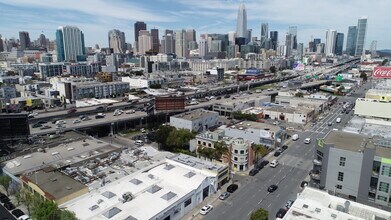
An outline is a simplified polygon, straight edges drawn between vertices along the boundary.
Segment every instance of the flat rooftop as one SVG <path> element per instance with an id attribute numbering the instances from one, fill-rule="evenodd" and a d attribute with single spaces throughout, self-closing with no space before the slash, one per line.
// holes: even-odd
<path id="1" fill-rule="evenodd" d="M 219 172 L 227 168 L 227 166 L 226 165 L 214 163 L 210 161 L 202 160 L 200 158 L 194 157 L 188 155 L 182 154 L 177 154 L 170 158 L 169 159 L 171 160 L 200 170 L 210 171 L 218 173 Z"/>
<path id="2" fill-rule="evenodd" d="M 367 90 L 367 91 L 365 95 L 366 95 L 366 99 L 367 97 L 367 95 L 378 95 L 387 96 L 391 96 L 391 89 L 371 89 Z"/>
<path id="3" fill-rule="evenodd" d="M 361 134 L 357 134 L 340 131 L 331 131 L 326 137 L 324 140 L 326 144 L 334 144 L 334 147 L 337 148 L 346 150 L 351 151 L 360 151 L 365 149 L 366 148 L 370 148 L 374 149 L 375 145 L 370 141 L 368 137 Z"/>
<path id="4" fill-rule="evenodd" d="M 328 194 L 327 192 L 316 189 L 307 186 L 298 196 L 292 206 L 282 219 L 285 220 L 291 220 L 314 219 L 319 219 L 324 220 L 328 219 L 349 220 L 366 220 L 381 219 L 385 220 L 391 218 L 391 213 L 386 211 L 365 205 Z"/>
<path id="5" fill-rule="evenodd" d="M 65 166 L 74 164 L 97 156 L 102 154 L 111 152 L 120 149 L 100 140 L 92 139 L 87 139 L 82 140 L 73 142 L 65 144 L 61 144 L 56 147 L 43 149 L 44 151 L 39 152 L 35 152 L 30 154 L 18 157 L 4 162 L 3 170 L 13 175 L 19 175 L 28 172 L 36 171 L 48 166 L 51 166 L 55 168 L 60 168 Z"/>
<path id="6" fill-rule="evenodd" d="M 241 122 L 229 127 L 230 128 L 238 129 L 242 130 L 249 129 L 268 130 L 271 131 L 276 132 L 280 130 L 281 130 L 279 126 L 275 125 L 267 124 L 268 123 L 263 123 L 251 121 L 245 121 Z"/>
<path id="7" fill-rule="evenodd" d="M 306 108 L 294 107 L 290 107 L 274 106 L 272 107 L 268 107 L 263 110 L 266 110 L 280 112 L 294 114 L 292 113 L 306 114 L 311 113 L 313 110 Z"/>
<path id="8" fill-rule="evenodd" d="M 49 198 L 53 200 L 57 200 L 79 191 L 83 189 L 87 189 L 87 186 L 86 186 L 70 177 L 60 172 L 56 171 L 49 171 L 45 172 L 43 169 L 39 171 L 30 173 L 22 176 L 22 179 L 26 181 L 32 182 L 45 192 Z"/>
<path id="9" fill-rule="evenodd" d="M 77 218 L 82 219 L 106 220 L 109 219 L 139 219 L 137 220 L 151 219 L 187 196 L 200 186 L 208 177 L 195 169 L 183 164 L 174 162 L 167 158 L 165 161 L 144 172 L 140 171 L 122 178 L 80 197 L 61 205 L 61 208 L 65 208 L 76 213 Z M 130 201 L 123 203 L 120 198 L 126 193 L 130 193 L 135 197 Z"/>
<path id="10" fill-rule="evenodd" d="M 170 117 L 176 118 L 180 118 L 185 120 L 189 120 L 191 121 L 196 120 L 207 117 L 212 116 L 218 116 L 218 112 L 210 111 L 202 109 L 197 109 L 192 111 L 179 114 Z"/>

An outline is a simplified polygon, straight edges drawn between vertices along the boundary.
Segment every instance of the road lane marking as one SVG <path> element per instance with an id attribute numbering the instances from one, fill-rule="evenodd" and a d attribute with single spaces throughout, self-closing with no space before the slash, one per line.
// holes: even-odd
<path id="1" fill-rule="evenodd" d="M 280 195 L 279 193 L 276 197 L 278 198 Z"/>
<path id="2" fill-rule="evenodd" d="M 272 205 L 270 204 L 266 207 L 268 208 Z"/>
<path id="3" fill-rule="evenodd" d="M 253 212 L 251 211 L 246 215 L 248 216 Z"/>

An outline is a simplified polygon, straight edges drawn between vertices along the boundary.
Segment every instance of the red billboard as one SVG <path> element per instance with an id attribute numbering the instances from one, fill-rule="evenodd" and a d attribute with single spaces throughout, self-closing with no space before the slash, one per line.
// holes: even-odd
<path id="1" fill-rule="evenodd" d="M 185 108 L 185 97 L 183 96 L 169 96 L 165 97 L 156 97 L 155 100 L 155 107 L 156 111 L 178 110 L 184 110 Z"/>
<path id="2" fill-rule="evenodd" d="M 383 66 L 379 67 L 375 67 L 374 70 L 374 71 L 372 75 L 373 78 L 378 79 L 382 78 L 386 79 L 390 79 L 391 77 L 391 66 Z"/>

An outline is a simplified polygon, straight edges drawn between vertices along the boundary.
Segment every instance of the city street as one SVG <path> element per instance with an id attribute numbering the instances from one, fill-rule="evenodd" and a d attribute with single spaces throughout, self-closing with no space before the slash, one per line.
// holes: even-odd
<path id="1" fill-rule="evenodd" d="M 329 112 L 325 113 L 323 119 L 318 121 L 313 127 L 304 132 L 298 132 L 300 139 L 289 144 L 289 148 L 276 159 L 273 155 L 269 160 L 275 159 L 279 160 L 280 165 L 274 168 L 268 166 L 263 169 L 256 175 L 252 177 L 248 176 L 244 178 L 240 187 L 237 191 L 226 200 L 223 201 L 219 200 L 212 204 L 216 207 L 209 214 L 205 216 L 205 219 L 224 219 L 229 220 L 244 219 L 248 219 L 252 212 L 261 207 L 269 211 L 270 219 L 273 219 L 278 210 L 284 206 L 287 200 L 291 199 L 295 199 L 297 194 L 300 190 L 300 183 L 305 179 L 309 177 L 309 172 L 312 168 L 312 163 L 314 152 L 314 148 L 317 139 L 324 138 L 333 129 L 339 129 L 351 119 L 353 115 L 353 110 L 349 114 L 341 113 L 344 106 L 336 104 Z M 339 101 L 349 101 L 353 103 L 357 97 L 363 97 L 364 90 L 367 90 L 370 86 L 370 82 L 356 90 L 357 93 L 349 97 L 341 97 Z M 267 187 L 273 184 L 278 185 L 278 189 L 272 193 L 267 192 Z M 304 138 L 311 138 L 311 144 L 303 144 Z M 338 116 L 342 119 L 340 124 L 335 122 Z M 331 122 L 331 127 L 327 124 Z"/>

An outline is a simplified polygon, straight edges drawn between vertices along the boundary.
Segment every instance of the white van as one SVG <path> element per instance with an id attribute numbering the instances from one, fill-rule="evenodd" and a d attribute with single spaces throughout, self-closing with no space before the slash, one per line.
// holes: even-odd
<path id="1" fill-rule="evenodd" d="M 279 162 L 277 160 L 273 160 L 270 164 L 270 167 L 275 168 L 277 165 L 278 167 Z"/>
<path id="2" fill-rule="evenodd" d="M 294 134 L 293 136 L 292 134 L 292 140 L 295 141 L 299 139 L 299 135 L 298 134 Z"/>
<path id="3" fill-rule="evenodd" d="M 342 122 L 341 121 L 341 118 L 337 118 L 336 121 L 338 123 Z"/>

